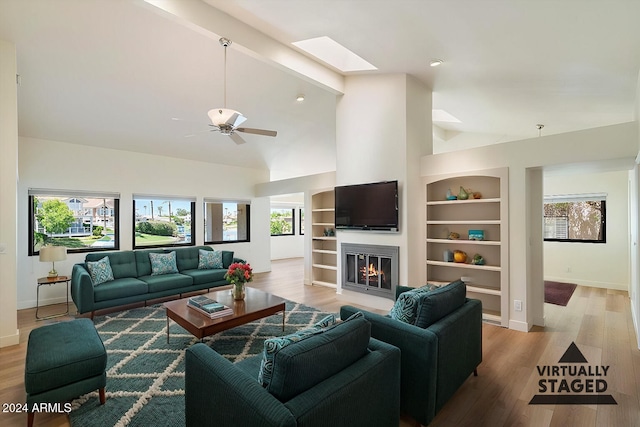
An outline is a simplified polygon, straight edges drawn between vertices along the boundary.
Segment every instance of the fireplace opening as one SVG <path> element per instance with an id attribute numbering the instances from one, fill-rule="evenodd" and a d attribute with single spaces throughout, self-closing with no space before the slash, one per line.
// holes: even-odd
<path id="1" fill-rule="evenodd" d="M 393 299 L 398 280 L 398 247 L 389 246 L 367 245 L 342 244 L 343 280 L 342 287 L 346 289 L 373 294 Z"/>

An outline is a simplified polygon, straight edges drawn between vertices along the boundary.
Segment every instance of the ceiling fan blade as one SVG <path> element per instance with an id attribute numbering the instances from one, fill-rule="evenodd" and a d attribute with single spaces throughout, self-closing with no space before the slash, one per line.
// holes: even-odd
<path id="1" fill-rule="evenodd" d="M 237 128 L 234 130 L 241 132 L 252 134 L 256 134 L 258 135 L 274 137 L 277 136 L 277 131 L 260 129 L 248 128 Z"/>
<path id="2" fill-rule="evenodd" d="M 231 133 L 229 136 L 237 145 L 243 144 L 247 142 L 239 135 L 235 133 Z"/>

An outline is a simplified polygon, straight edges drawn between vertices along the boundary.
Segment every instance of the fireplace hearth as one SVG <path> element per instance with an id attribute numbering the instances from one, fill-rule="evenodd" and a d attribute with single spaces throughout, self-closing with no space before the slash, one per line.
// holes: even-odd
<path id="1" fill-rule="evenodd" d="M 395 299 L 395 290 L 398 283 L 398 257 L 399 247 L 395 246 L 368 245 L 343 243 L 341 247 L 342 263 L 342 288 L 349 290 Z"/>

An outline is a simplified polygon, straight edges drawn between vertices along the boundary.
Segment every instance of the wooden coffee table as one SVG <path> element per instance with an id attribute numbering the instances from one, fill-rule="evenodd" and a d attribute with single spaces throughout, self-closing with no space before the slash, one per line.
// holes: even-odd
<path id="1" fill-rule="evenodd" d="M 200 339 L 267 316 L 282 312 L 283 324 L 283 332 L 285 327 L 285 300 L 281 298 L 247 286 L 244 300 L 236 301 L 233 298 L 229 289 L 206 294 L 208 297 L 232 308 L 234 312 L 230 315 L 213 319 L 187 306 L 187 298 L 165 302 L 167 321 L 167 342 L 169 342 L 169 319 L 173 320 L 191 334 Z"/>

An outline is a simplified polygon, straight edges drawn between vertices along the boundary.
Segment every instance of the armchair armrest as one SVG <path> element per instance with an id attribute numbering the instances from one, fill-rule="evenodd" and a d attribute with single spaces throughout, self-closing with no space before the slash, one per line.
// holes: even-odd
<path id="1" fill-rule="evenodd" d="M 410 325 L 397 320 L 350 306 L 343 306 L 340 310 L 341 319 L 345 319 L 357 311 L 361 311 L 366 319 L 371 323 L 371 337 L 397 347 L 401 350 L 401 409 L 409 414 L 423 425 L 427 425 L 435 415 L 436 388 L 437 376 L 438 341 L 436 335 L 429 330 Z"/>
<path id="2" fill-rule="evenodd" d="M 209 425 L 234 427 L 239 426 L 296 426 L 296 421 L 288 409 L 258 383 L 256 378 L 251 377 L 236 367 L 228 360 L 204 344 L 198 343 L 187 349 L 185 364 L 185 402 L 186 426 L 204 426 Z"/>
<path id="3" fill-rule="evenodd" d="M 71 293 L 72 299 L 77 309 L 80 314 L 92 311 L 94 310 L 94 294 L 93 283 L 89 273 L 85 268 L 83 264 L 75 264 L 72 269 L 71 284 Z"/>
<path id="4" fill-rule="evenodd" d="M 474 299 L 466 299 L 465 303 L 458 309 L 429 326 L 427 330 L 433 332 L 438 338 L 438 376 L 443 379 L 437 386 L 436 412 L 440 410 L 449 399 L 474 371 L 482 360 L 482 306 L 481 301 Z"/>

